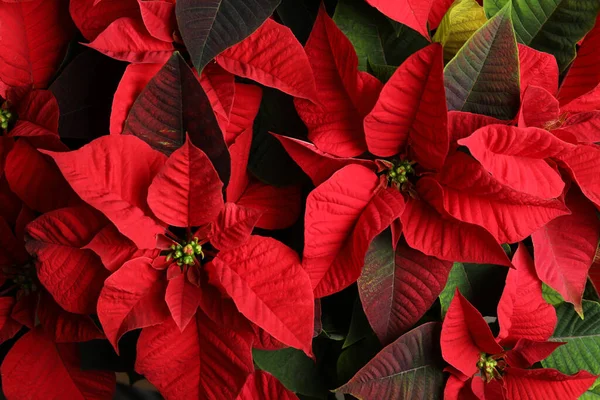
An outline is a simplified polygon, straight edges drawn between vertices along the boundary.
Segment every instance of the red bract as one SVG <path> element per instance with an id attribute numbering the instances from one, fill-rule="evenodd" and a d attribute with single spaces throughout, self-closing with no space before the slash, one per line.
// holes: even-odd
<path id="1" fill-rule="evenodd" d="M 203 378 L 188 380 L 187 385 L 200 395 L 225 390 L 237 393 L 252 368 L 250 353 L 252 330 L 249 320 L 281 342 L 310 354 L 314 306 L 310 280 L 293 251 L 273 239 L 250 235 L 262 212 L 230 203 L 224 203 L 222 182 L 207 155 L 188 140 L 167 158 L 134 136 L 113 135 L 98 139 L 77 151 L 66 153 L 50 153 L 68 181 L 81 198 L 107 216 L 120 232 L 142 248 L 148 244 L 148 251 L 142 253 L 112 230 L 101 230 L 82 251 L 96 250 L 110 269 L 118 268 L 105 282 L 98 301 L 97 312 L 108 339 L 116 349 L 119 338 L 127 331 L 144 327 L 138 346 L 137 368 L 168 397 L 176 397 L 178 393 L 189 390 L 176 382 L 191 372 L 189 360 L 194 359 Z M 159 342 L 161 350 L 176 344 L 178 351 L 154 352 Z M 57 288 L 61 295 L 69 297 L 73 293 Z M 141 254 L 119 267 L 116 263 Z M 171 362 L 181 366 L 166 368 Z M 216 354 L 226 362 L 214 359 Z M 220 377 L 217 382 L 209 376 Z M 229 369 L 225 375 L 221 368 Z"/>
<path id="2" fill-rule="evenodd" d="M 549 356 L 561 343 L 545 341 L 551 336 L 556 324 L 556 316 L 554 308 L 543 300 L 541 293 L 541 283 L 536 276 L 533 262 L 523 245 L 519 245 L 513 260 L 514 269 L 509 270 L 504 291 L 498 307 L 500 330 L 498 337 L 494 338 L 488 325 L 479 312 L 457 291 L 451 304 L 442 326 L 441 342 L 443 358 L 452 366 L 448 369 L 451 375 L 446 386 L 445 399 L 483 398 L 488 400 L 505 399 L 544 399 L 549 395 L 558 399 L 575 399 L 585 392 L 595 380 L 595 376 L 585 371 L 569 376 L 552 369 L 528 369 L 535 363 Z"/>

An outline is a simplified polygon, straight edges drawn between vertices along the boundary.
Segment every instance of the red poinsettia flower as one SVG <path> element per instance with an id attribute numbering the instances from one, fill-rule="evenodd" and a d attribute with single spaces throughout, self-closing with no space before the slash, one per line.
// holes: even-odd
<path id="1" fill-rule="evenodd" d="M 136 370 L 142 373 L 169 398 L 185 391 L 206 394 L 214 390 L 235 396 L 253 368 L 250 350 L 254 332 L 250 321 L 279 341 L 310 353 L 314 306 L 310 281 L 293 250 L 270 238 L 250 235 L 262 212 L 231 203 L 224 203 L 223 184 L 208 155 L 188 141 L 167 158 L 138 138 L 128 135 L 112 135 L 98 139 L 74 152 L 50 154 L 71 186 L 82 199 L 105 215 L 117 230 L 101 231 L 86 247 L 94 250 L 106 264 L 118 269 L 105 281 L 99 298 L 97 312 L 107 337 L 116 349 L 119 338 L 127 331 L 144 327 L 139 340 Z M 80 263 L 67 261 L 70 270 L 82 269 Z M 128 247 L 119 238 L 121 234 L 131 241 Z M 68 296 L 59 284 L 54 290 Z M 125 261 L 121 267 L 116 263 L 116 259 Z"/>
<path id="2" fill-rule="evenodd" d="M 317 298 L 340 290 L 354 282 L 360 274 L 368 244 L 376 235 L 391 224 L 395 243 L 402 233 L 409 246 L 427 255 L 444 260 L 510 265 L 499 244 L 520 241 L 550 221 L 570 212 L 559 198 L 564 185 L 557 174 L 551 197 L 511 186 L 488 173 L 475 158 L 450 148 L 454 133 L 449 129 L 443 78 L 443 60 L 441 46 L 433 44 L 412 55 L 402 64 L 384 87 L 374 107 L 364 119 L 364 135 L 369 151 L 382 159 L 374 161 L 366 159 L 338 157 L 315 140 L 315 144 L 278 136 L 287 151 L 311 178 L 317 187 L 308 197 L 305 217 L 306 241 L 303 263 L 311 277 Z M 327 35 L 336 37 L 340 43 L 348 42 L 326 15 L 321 13 L 306 47 L 315 72 L 319 74 L 325 55 L 311 52 L 310 46 L 323 50 Z M 339 57 L 335 65 L 347 65 L 345 77 L 351 76 L 349 66 L 354 65 L 355 82 L 357 73 L 355 57 L 347 56 L 347 46 L 337 45 L 330 48 L 330 58 Z M 317 78 L 317 91 L 326 97 L 327 90 L 321 87 Z M 310 127 L 308 119 L 296 100 L 300 114 Z M 339 104 L 324 96 L 321 103 Z M 343 134 L 328 130 L 335 138 L 344 138 Z M 328 139 L 327 143 L 337 143 L 334 139 Z M 340 117 L 342 113 L 328 114 Z M 354 110 L 353 117 L 361 114 Z"/>
<path id="3" fill-rule="evenodd" d="M 451 303 L 442 326 L 441 343 L 443 357 L 452 367 L 448 369 L 451 374 L 446 386 L 444 399 L 459 399 L 513 400 L 554 398 L 559 399 L 576 399 L 592 385 L 597 377 L 584 370 L 572 376 L 565 375 L 554 369 L 529 369 L 533 364 L 546 358 L 563 343 L 547 341 L 553 333 L 557 320 L 554 308 L 543 300 L 540 282 L 536 275 L 532 259 L 523 245 L 519 245 L 513 260 L 514 269 L 509 270 L 506 285 L 498 306 L 498 320 L 501 330 L 495 339 L 489 326 L 480 313 L 457 291 Z"/>

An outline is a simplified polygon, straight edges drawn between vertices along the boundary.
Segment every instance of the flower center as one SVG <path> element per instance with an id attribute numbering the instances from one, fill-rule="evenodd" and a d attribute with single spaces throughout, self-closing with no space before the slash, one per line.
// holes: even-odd
<path id="1" fill-rule="evenodd" d="M 491 381 L 495 379 L 499 379 L 502 377 L 501 373 L 505 367 L 505 363 L 503 359 L 503 355 L 495 355 L 489 356 L 485 353 L 481 353 L 479 359 L 477 363 L 477 367 L 481 372 L 482 376 L 485 377 L 485 381 L 489 383 Z"/>
<path id="2" fill-rule="evenodd" d="M 410 182 L 408 177 L 416 175 L 413 166 L 415 163 L 414 161 L 402 160 L 391 162 L 390 167 L 387 172 L 388 182 L 393 185 L 402 191 L 406 191 L 408 188 Z"/>
<path id="3" fill-rule="evenodd" d="M 559 116 L 558 119 L 552 121 L 548 121 L 548 122 L 544 124 L 543 128 L 548 131 L 550 131 L 556 129 L 561 128 L 566 121 L 569 114 L 565 113 Z"/>
<path id="4" fill-rule="evenodd" d="M 36 271 L 34 264 L 30 262 L 22 265 L 15 265 L 2 268 L 3 275 L 12 280 L 13 284 L 8 290 L 18 289 L 17 297 L 29 294 L 38 290 L 39 286 L 37 278 Z"/>
<path id="5" fill-rule="evenodd" d="M 8 109 L 0 108 L 0 128 L 5 131 L 8 129 L 9 125 L 13 118 L 14 117 L 12 113 Z"/>
<path id="6" fill-rule="evenodd" d="M 171 247 L 171 252 L 167 256 L 167 261 L 172 260 L 176 262 L 179 266 L 188 265 L 194 265 L 197 260 L 198 255 L 202 260 L 204 257 L 204 255 L 201 244 L 198 243 L 199 240 L 196 236 L 192 241 L 182 244 L 173 244 Z"/>

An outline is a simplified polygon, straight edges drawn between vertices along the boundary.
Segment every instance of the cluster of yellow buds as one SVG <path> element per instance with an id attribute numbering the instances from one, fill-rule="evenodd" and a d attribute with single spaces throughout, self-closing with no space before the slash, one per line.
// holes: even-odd
<path id="1" fill-rule="evenodd" d="M 196 236 L 191 242 L 183 244 L 175 244 L 171 245 L 171 252 L 166 256 L 167 261 L 173 260 L 176 261 L 179 266 L 187 265 L 191 265 L 195 264 L 196 256 L 200 256 L 203 260 L 204 256 L 202 247 L 198 242 L 199 239 Z"/>
<path id="2" fill-rule="evenodd" d="M 0 128 L 3 130 L 7 130 L 10 122 L 13 116 L 11 112 L 8 110 L 4 109 L 0 109 Z"/>

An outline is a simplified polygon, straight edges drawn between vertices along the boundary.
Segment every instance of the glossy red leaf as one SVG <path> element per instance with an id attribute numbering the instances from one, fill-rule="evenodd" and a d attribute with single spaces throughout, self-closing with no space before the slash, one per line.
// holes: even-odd
<path id="1" fill-rule="evenodd" d="M 599 84 L 589 92 L 579 97 L 567 104 L 562 107 L 562 111 L 567 112 L 573 112 L 573 113 L 590 111 L 599 110 L 600 108 L 600 84 Z"/>
<path id="2" fill-rule="evenodd" d="M 519 127 L 535 127 L 544 129 L 551 128 L 560 121 L 560 107 L 557 99 L 549 92 L 546 89 L 530 85 L 523 93 L 518 123 Z"/>
<path id="3" fill-rule="evenodd" d="M 428 19 L 429 23 L 429 28 L 433 30 L 437 28 L 442 20 L 444 16 L 453 3 L 453 0 L 433 0 L 431 6 L 431 8 Z"/>
<path id="4" fill-rule="evenodd" d="M 542 88 L 554 95 L 558 92 L 558 88 L 559 72 L 557 63 L 555 57 L 550 54 L 532 49 L 532 48 L 519 43 L 518 45 L 520 68 L 520 81 L 521 93 L 527 90 L 528 86 L 537 86 Z"/>
<path id="5" fill-rule="evenodd" d="M 593 145 L 579 145 L 570 151 L 562 154 L 557 158 L 563 163 L 573 179 L 577 184 L 583 193 L 596 207 L 600 207 L 600 176 L 597 172 L 600 165 L 600 147 Z"/>
<path id="6" fill-rule="evenodd" d="M 567 207 L 571 210 L 571 214 L 557 218 L 532 234 L 532 239 L 534 247 L 535 265 L 537 275 L 545 283 L 557 291 L 568 301 L 574 304 L 576 309 L 581 312 L 582 308 L 581 302 L 587 279 L 588 272 L 595 258 L 597 245 L 600 238 L 600 221 L 593 217 L 596 212 L 593 205 L 575 188 L 571 188 L 566 198 Z"/>
<path id="7" fill-rule="evenodd" d="M 274 377 L 268 373 L 263 371 L 256 371 L 249 376 L 236 400 L 297 400 L 298 398 L 294 393 L 288 390 Z"/>
<path id="8" fill-rule="evenodd" d="M 81 369 L 78 347 L 76 344 L 54 344 L 38 327 L 26 334 L 16 342 L 5 358 L 1 368 L 3 392 L 9 398 L 19 399 L 32 398 L 40 398 L 55 399 L 66 398 L 76 400 L 101 400 L 113 397 L 115 389 L 115 373 L 108 371 L 93 371 Z"/>
<path id="9" fill-rule="evenodd" d="M 350 164 L 358 164 L 376 171 L 376 167 L 374 162 L 367 160 L 348 158 L 339 158 L 326 153 L 320 150 L 313 144 L 305 141 L 272 133 L 281 143 L 287 152 L 302 169 L 311 179 L 314 185 L 318 186 L 329 178 L 337 171 Z"/>
<path id="10" fill-rule="evenodd" d="M 90 250 L 82 249 L 104 225 L 105 221 L 96 211 L 86 206 L 75 207 L 60 209 L 43 215 L 27 226 L 26 232 L 29 239 L 26 243 L 27 250 L 36 257 L 38 278 L 42 284 L 52 295 L 59 305 L 67 311 L 82 314 L 89 314 L 94 312 L 96 303 L 104 280 L 109 274 L 103 266 L 99 257 Z"/>
<path id="11" fill-rule="evenodd" d="M 297 254 L 293 250 L 273 239 L 253 235 L 246 243 L 232 251 L 220 252 L 212 262 L 206 265 L 211 281 L 216 283 L 232 298 L 240 312 L 248 319 L 285 344 L 303 350 L 306 354 L 311 355 L 314 314 L 314 299 L 309 277 L 300 264 Z"/>
<path id="12" fill-rule="evenodd" d="M 261 212 L 252 208 L 242 207 L 233 203 L 227 202 L 212 225 L 210 237 L 210 241 L 212 245 L 221 250 L 225 250 L 232 249 L 241 245 L 250 237 L 252 230 L 261 216 Z"/>
<path id="13" fill-rule="evenodd" d="M 0 45 L 3 50 L 0 56 L 0 80 L 7 85 L 15 87 L 32 85 L 36 88 L 45 88 L 57 70 L 64 57 L 68 44 L 74 31 L 73 26 L 68 14 L 68 0 L 35 0 L 27 2 L 13 3 L 0 2 Z"/>
<path id="14" fill-rule="evenodd" d="M 577 142 L 590 143 L 595 143 L 600 142 L 600 111 L 590 111 L 588 112 L 584 112 L 573 114 L 567 118 L 561 128 L 554 130 L 553 133 L 558 136 L 563 133 L 567 133 L 574 136 Z"/>
<path id="15" fill-rule="evenodd" d="M 452 266 L 452 262 L 439 260 L 433 257 L 427 256 L 416 250 L 410 248 L 402 241 L 394 248 L 390 235 L 384 232 L 373 240 L 365 257 L 364 268 L 358 282 L 358 287 L 362 305 L 371 326 L 383 344 L 389 344 L 403 333 L 409 330 L 425 313 L 431 306 L 444 288 L 448 275 Z"/>
<path id="16" fill-rule="evenodd" d="M 445 168 L 436 178 L 440 185 L 435 191 L 445 211 L 458 220 L 484 227 L 501 243 L 512 243 L 522 240 L 555 218 L 570 213 L 562 201 L 558 199 L 544 199 L 518 191 L 509 187 L 490 175 L 480 164 L 464 153 L 459 152 L 449 157 Z"/>
<path id="17" fill-rule="evenodd" d="M 265 184 L 256 180 L 252 180 L 249 184 L 239 200 L 238 199 L 237 204 L 261 212 L 260 219 L 257 221 L 256 226 L 264 229 L 284 229 L 290 227 L 299 219 L 302 209 L 301 187 L 297 185 L 293 185 L 281 187 L 277 187 Z"/>
<path id="18" fill-rule="evenodd" d="M 114 95 L 110 120 L 110 133 L 114 135 L 120 135 L 124 128 L 125 121 L 134 102 L 147 84 L 161 68 L 163 64 L 129 64 L 126 69 Z"/>
<path id="19" fill-rule="evenodd" d="M 118 352 L 118 342 L 122 335 L 129 331 L 159 324 L 169 318 L 169 310 L 165 300 L 165 295 L 167 284 L 164 273 L 153 268 L 149 258 L 137 258 L 126 263 L 105 281 L 98 300 L 97 313 L 107 338 Z"/>
<path id="20" fill-rule="evenodd" d="M 495 340 L 489 327 L 478 310 L 465 299 L 457 288 L 443 323 L 441 338 L 442 355 L 449 364 L 467 376 L 472 376 L 478 371 L 477 364 L 481 351 L 491 355 L 502 353 L 503 349 Z"/>
<path id="21" fill-rule="evenodd" d="M 8 100 L 15 105 L 19 120 L 17 123 L 25 121 L 29 122 L 47 130 L 57 136 L 58 130 L 60 110 L 57 100 L 51 92 L 47 90 L 32 90 L 18 98 L 13 98 L 9 93 Z"/>
<path id="22" fill-rule="evenodd" d="M 447 114 L 443 72 L 443 52 L 440 44 L 432 44 L 410 56 L 396 71 L 385 85 L 374 108 L 364 119 L 364 125 L 367 144 L 370 152 L 380 157 L 390 157 L 398 154 L 409 155 L 426 168 L 439 168 L 443 165 L 449 146 L 449 138 L 447 132 Z"/>
<path id="23" fill-rule="evenodd" d="M 300 43 L 289 28 L 268 18 L 255 32 L 241 42 L 231 47 L 216 57 L 216 61 L 226 70 L 236 75 L 253 80 L 266 86 L 273 87 L 294 97 L 306 99 L 315 102 L 317 97 L 315 81 L 309 61 Z"/>
<path id="24" fill-rule="evenodd" d="M 498 321 L 501 329 L 496 339 L 505 347 L 513 347 L 519 339 L 528 339 L 534 341 L 546 341 L 551 337 L 557 323 L 556 311 L 553 306 L 547 303 L 542 296 L 542 287 L 540 279 L 536 276 L 536 268 L 533 261 L 526 248 L 523 244 L 519 244 L 512 261 L 515 268 L 509 270 L 502 296 L 498 305 Z"/>
<path id="25" fill-rule="evenodd" d="M 215 63 L 210 63 L 205 68 L 200 76 L 199 82 L 209 99 L 222 131 L 226 132 L 229 122 L 230 115 L 234 101 L 236 86 L 240 85 L 247 86 L 254 86 L 250 85 L 236 84 L 234 75 L 226 71 Z M 226 139 L 229 145 L 231 143 Z"/>
<path id="26" fill-rule="evenodd" d="M 376 193 L 379 183 L 379 179 L 374 172 L 358 165 L 349 165 L 337 172 L 333 176 L 310 193 L 307 199 L 305 218 L 305 243 L 303 261 L 303 265 L 311 278 L 313 288 L 317 289 L 322 283 L 327 286 L 323 292 L 335 292 L 344 287 L 344 284 L 336 285 L 335 278 L 344 278 L 343 273 L 349 266 L 345 265 L 331 277 L 327 276 L 335 263 L 337 258 L 342 255 L 345 246 L 351 236 L 356 225 L 363 212 Z M 354 268 L 356 273 L 355 279 L 359 277 L 361 265 Z M 344 282 L 348 285 L 353 282 Z"/>
<path id="27" fill-rule="evenodd" d="M 77 204 L 80 200 L 63 177 L 50 158 L 40 153 L 24 140 L 18 140 L 6 159 L 5 170 L 5 175 L 9 185 L 14 193 L 31 209 L 41 212 L 48 212 L 60 208 Z"/>
<path id="28" fill-rule="evenodd" d="M 577 52 L 577 56 L 571 65 L 561 85 L 558 95 L 561 105 L 565 105 L 592 90 L 600 83 L 600 72 L 596 67 L 600 62 L 600 53 L 597 51 L 600 46 L 600 18 L 597 18 L 595 26 L 585 37 Z"/>
<path id="29" fill-rule="evenodd" d="M 249 174 L 247 168 L 252 142 L 252 137 L 253 133 L 252 129 L 247 129 L 242 133 L 241 133 L 229 147 L 229 152 L 231 159 L 231 174 L 230 181 L 226 189 L 226 199 L 230 202 L 237 202 L 249 184 Z"/>
<path id="30" fill-rule="evenodd" d="M 597 377 L 586 371 L 582 371 L 574 375 L 565 375 L 554 369 L 540 369 L 528 370 L 517 368 L 507 368 L 506 372 L 503 378 L 506 397 L 512 400 L 542 400 L 550 398 L 557 399 L 578 399 L 595 381 Z"/>
<path id="31" fill-rule="evenodd" d="M 194 316 L 201 301 L 201 289 L 188 281 L 184 274 L 182 274 L 170 280 L 166 290 L 165 299 L 173 319 L 181 331 L 185 329 L 190 321 Z"/>
<path id="32" fill-rule="evenodd" d="M 163 165 L 166 157 L 135 137 L 114 135 L 98 138 L 75 152 L 63 153 L 48 153 L 53 158 L 66 179 L 77 194 L 85 201 L 108 217 L 115 225 L 119 231 L 130 239 L 140 248 L 155 249 L 155 236 L 164 230 L 152 217 L 146 199 L 150 184 Z"/>
<path id="33" fill-rule="evenodd" d="M 71 0 L 69 6 L 71 17 L 85 38 L 92 41 L 114 21 L 122 17 L 139 18 L 140 14 L 140 8 L 137 0 L 104 0 L 100 1 L 94 0 Z"/>
<path id="34" fill-rule="evenodd" d="M 429 39 L 429 33 L 427 25 L 428 19 L 434 0 L 367 0 L 367 2 L 378 9 L 388 17 L 409 27 L 418 32 L 423 36 Z"/>
<path id="35" fill-rule="evenodd" d="M 62 309 L 45 291 L 40 294 L 39 306 L 37 306 L 37 316 L 41 325 L 49 339 L 56 343 L 70 343 L 83 342 L 98 339 L 103 339 L 104 335 L 96 326 L 89 316 L 70 313 Z"/>
<path id="36" fill-rule="evenodd" d="M 450 111 L 448 114 L 448 130 L 451 145 L 456 146 L 456 142 L 459 140 L 467 137 L 477 130 L 485 126 L 495 124 L 502 124 L 507 122 L 488 116 L 466 112 L 458 111 Z"/>
<path id="37" fill-rule="evenodd" d="M 262 98 L 263 90 L 258 86 L 251 84 L 235 83 L 235 96 L 232 104 L 230 108 L 229 121 L 226 131 L 224 131 L 227 143 L 231 145 L 240 135 L 248 130 L 252 130 L 255 119 L 258 113 Z"/>
<path id="38" fill-rule="evenodd" d="M 565 343 L 559 342 L 534 341 L 532 340 L 523 338 L 518 340 L 512 349 L 506 352 L 505 360 L 511 367 L 528 368 L 534 364 L 547 358 L 556 349 Z"/>
<path id="39" fill-rule="evenodd" d="M 314 75 L 317 89 L 317 103 L 302 99 L 295 99 L 296 109 L 309 130 L 309 139 L 321 150 L 340 157 L 358 156 L 367 149 L 362 126 L 362 118 L 371 111 L 381 88 L 381 83 L 369 74 L 358 72 L 358 59 L 351 43 L 327 14 L 323 6 L 321 7 L 309 39 L 305 47 Z"/>
<path id="40" fill-rule="evenodd" d="M 112 58 L 122 61 L 134 63 L 157 63 L 161 64 L 167 61 L 175 49 L 171 42 L 167 42 L 157 39 L 149 34 L 143 23 L 140 19 L 127 17 L 118 19 L 112 23 L 89 44 L 88 46 Z"/>
<path id="41" fill-rule="evenodd" d="M 141 14 L 145 27 L 152 36 L 164 42 L 174 42 L 174 35 L 177 30 L 177 23 L 175 15 L 175 1 L 169 1 L 157 0 L 153 1 L 143 0 L 138 0 Z"/>
<path id="42" fill-rule="evenodd" d="M 391 399 L 413 398 L 417 399 L 438 398 L 441 393 L 444 379 L 441 369 L 442 362 L 439 355 L 439 332 L 440 328 L 438 323 L 427 323 L 416 328 L 402 336 L 382 350 L 361 369 L 357 373 L 349 382 L 335 390 L 338 392 L 351 394 L 358 398 L 368 400 Z"/>
<path id="43" fill-rule="evenodd" d="M 182 333 L 171 318 L 161 324 L 143 330 L 138 341 L 135 370 L 145 376 L 161 393 L 167 399 L 235 398 L 254 368 L 252 360 L 251 345 L 247 338 L 226 327 L 216 324 L 199 310 L 194 319 Z"/>
<path id="44" fill-rule="evenodd" d="M 108 271 L 113 272 L 120 268 L 126 262 L 135 258 L 142 257 L 148 257 L 153 259 L 157 257 L 160 251 L 156 249 L 138 249 L 133 242 L 119 232 L 113 224 L 108 224 L 97 233 L 94 237 L 84 248 L 91 250 L 99 256 L 104 266 Z"/>
<path id="45" fill-rule="evenodd" d="M 189 137 L 184 144 L 171 155 L 153 180 L 148 190 L 148 203 L 154 214 L 162 221 L 172 226 L 183 227 L 200 226 L 212 222 L 223 208 L 223 196 L 222 192 L 223 184 L 220 180 L 218 174 L 207 155 L 191 143 Z"/>
<path id="46" fill-rule="evenodd" d="M 409 246 L 425 254 L 443 260 L 462 262 L 487 263 L 510 266 L 510 262 L 503 250 L 491 234 L 479 226 L 466 223 L 440 215 L 435 209 L 423 201 L 412 199 L 407 202 L 405 210 L 401 217 L 403 228 L 403 234 Z M 456 246 L 455 243 L 462 243 L 462 246 Z"/>
<path id="47" fill-rule="evenodd" d="M 457 143 L 468 148 L 470 152 L 497 181 L 520 192 L 525 193 L 544 199 L 558 198 L 562 193 L 565 185 L 559 173 L 546 160 L 572 148 L 571 144 L 562 141 L 547 131 L 539 128 L 520 128 L 503 125 L 491 125 L 478 130 L 468 138 L 462 139 Z"/>

